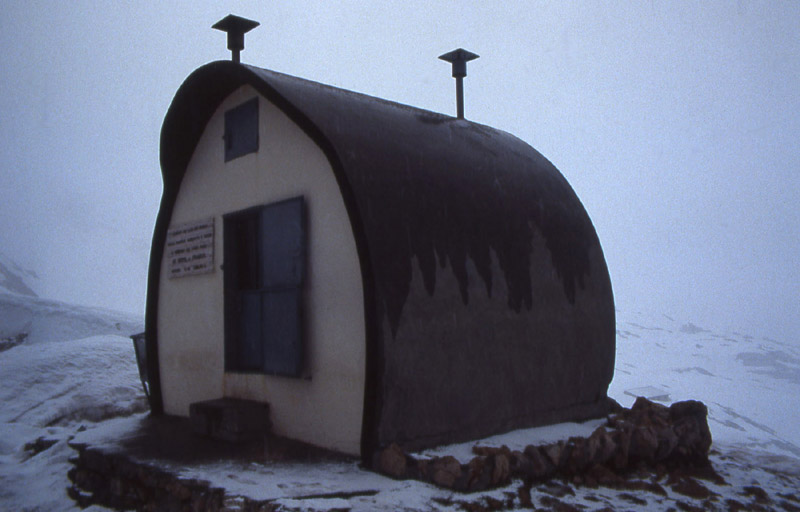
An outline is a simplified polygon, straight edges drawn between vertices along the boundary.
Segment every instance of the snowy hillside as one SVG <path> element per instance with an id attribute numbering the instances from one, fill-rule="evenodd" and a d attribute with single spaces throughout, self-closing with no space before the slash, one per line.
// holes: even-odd
<path id="1" fill-rule="evenodd" d="M 143 330 L 143 320 L 140 316 L 103 309 L 74 305 L 59 301 L 42 298 L 38 295 L 42 285 L 35 272 L 27 268 L 0 252 L 0 352 L 21 343 L 30 344 L 78 339 L 96 335 L 109 334 L 128 336 Z"/>
<path id="2" fill-rule="evenodd" d="M 112 334 L 126 337 L 143 330 L 143 320 L 133 315 L 96 308 L 76 306 L 61 302 L 24 295 L 0 292 L 0 352 L 20 343 L 28 345 L 73 340 L 95 335 Z"/>
<path id="3" fill-rule="evenodd" d="M 90 428 L 111 417 L 122 417 L 146 411 L 147 406 L 138 375 L 130 334 L 143 331 L 143 320 L 132 315 L 96 308 L 82 307 L 36 297 L 35 289 L 38 285 L 34 275 L 0 254 L 0 426 L 0 510 L 76 510 L 66 494 L 68 459 L 75 454 L 66 441 L 79 430 Z"/>
<path id="4" fill-rule="evenodd" d="M 37 291 L 40 286 L 39 278 L 34 271 L 26 269 L 2 253 L 0 253 L 0 293 L 10 293 L 35 297 L 39 295 Z"/>
<path id="5" fill-rule="evenodd" d="M 800 507 L 797 497 L 800 473 L 800 350 L 792 344 L 751 334 L 715 332 L 681 319 L 618 311 L 618 348 L 615 377 L 609 394 L 627 407 L 639 394 L 664 403 L 687 399 L 701 399 L 709 407 L 709 424 L 713 434 L 712 463 L 728 484 L 702 482 L 712 495 L 711 501 L 684 495 L 663 481 L 664 495 L 643 491 L 583 488 L 562 483 L 541 485 L 531 490 L 535 506 L 558 509 L 557 501 L 584 509 L 661 510 L 690 507 L 707 507 L 712 503 L 754 503 L 753 489 L 762 489 L 775 507 Z M 4 339 L 17 339 L 0 350 L 0 430 L 0 510 L 80 510 L 67 496 L 69 460 L 76 452 L 66 444 L 71 439 L 83 442 L 118 438 L 133 430 L 146 414 L 146 405 L 137 373 L 130 334 L 141 330 L 141 319 L 104 310 L 77 307 L 15 293 L 0 293 L 0 326 Z M 461 510 L 471 505 L 513 501 L 518 485 L 472 495 L 458 495 L 417 481 L 395 481 L 361 469 L 354 463 L 330 463 L 312 466 L 288 462 L 268 466 L 222 462 L 172 469 L 185 477 L 202 479 L 238 495 L 273 500 L 285 510 L 320 509 L 385 510 Z M 603 421 L 598 420 L 582 425 L 568 424 L 519 431 L 485 440 L 481 444 L 515 447 L 587 434 Z M 471 443 L 435 450 L 461 458 L 470 458 Z"/>

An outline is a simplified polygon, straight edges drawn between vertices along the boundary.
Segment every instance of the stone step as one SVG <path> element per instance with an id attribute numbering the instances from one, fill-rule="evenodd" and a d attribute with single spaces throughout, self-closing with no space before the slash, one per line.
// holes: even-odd
<path id="1" fill-rule="evenodd" d="M 229 398 L 221 398 L 190 404 L 190 421 L 194 432 L 214 439 L 232 442 L 240 442 L 256 440 L 269 434 L 271 427 L 269 416 L 269 404 L 248 400 Z"/>

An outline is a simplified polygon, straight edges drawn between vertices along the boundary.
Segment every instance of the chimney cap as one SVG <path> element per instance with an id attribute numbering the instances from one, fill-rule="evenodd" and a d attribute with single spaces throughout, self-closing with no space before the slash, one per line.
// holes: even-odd
<path id="1" fill-rule="evenodd" d="M 239 52 L 244 49 L 244 34 L 260 25 L 259 22 L 230 14 L 213 25 L 211 28 L 227 32 L 227 48 L 232 51 L 232 57 L 235 62 L 239 62 Z"/>
<path id="2" fill-rule="evenodd" d="M 439 56 L 439 59 L 452 63 L 452 76 L 457 78 L 458 77 L 466 77 L 466 62 L 479 58 L 479 55 L 476 54 L 462 48 L 457 49 Z"/>

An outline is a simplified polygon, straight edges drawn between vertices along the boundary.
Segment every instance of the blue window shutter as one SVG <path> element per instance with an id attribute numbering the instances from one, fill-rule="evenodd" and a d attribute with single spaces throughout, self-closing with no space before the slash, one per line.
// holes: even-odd
<path id="1" fill-rule="evenodd" d="M 268 373 L 291 376 L 298 376 L 302 373 L 303 351 L 301 332 L 301 295 L 299 287 L 264 293 L 262 297 L 262 327 L 264 347 L 263 358 L 263 368 Z"/>
<path id="2" fill-rule="evenodd" d="M 264 207 L 260 213 L 260 238 L 259 242 L 260 282 L 263 291 L 261 319 L 262 339 L 264 343 L 263 365 L 265 372 L 298 377 L 302 370 L 303 353 L 302 332 L 302 287 L 305 275 L 306 234 L 304 200 L 300 197 Z"/>
<path id="3" fill-rule="evenodd" d="M 297 198 L 268 206 L 261 211 L 260 255 L 261 261 L 261 268 L 260 283 L 262 288 L 279 288 L 301 286 L 304 280 L 305 268 L 305 230 L 304 207 L 302 198 Z"/>
<path id="4" fill-rule="evenodd" d="M 259 143 L 258 96 L 225 112 L 225 126 L 224 130 L 225 160 L 227 162 L 236 158 L 258 151 Z"/>

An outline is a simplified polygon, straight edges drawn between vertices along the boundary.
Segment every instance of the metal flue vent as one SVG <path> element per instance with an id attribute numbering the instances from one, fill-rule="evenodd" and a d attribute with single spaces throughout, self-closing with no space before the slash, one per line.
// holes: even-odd
<path id="1" fill-rule="evenodd" d="M 456 80 L 457 119 L 464 119 L 463 79 L 466 75 L 466 62 L 479 58 L 479 55 L 460 48 L 439 56 L 439 59 L 452 63 L 452 75 Z"/>
<path id="2" fill-rule="evenodd" d="M 227 33 L 227 47 L 232 53 L 232 62 L 240 63 L 240 51 L 244 49 L 244 34 L 260 25 L 260 23 L 255 21 L 230 14 L 212 26 L 212 28 L 223 31 Z"/>

